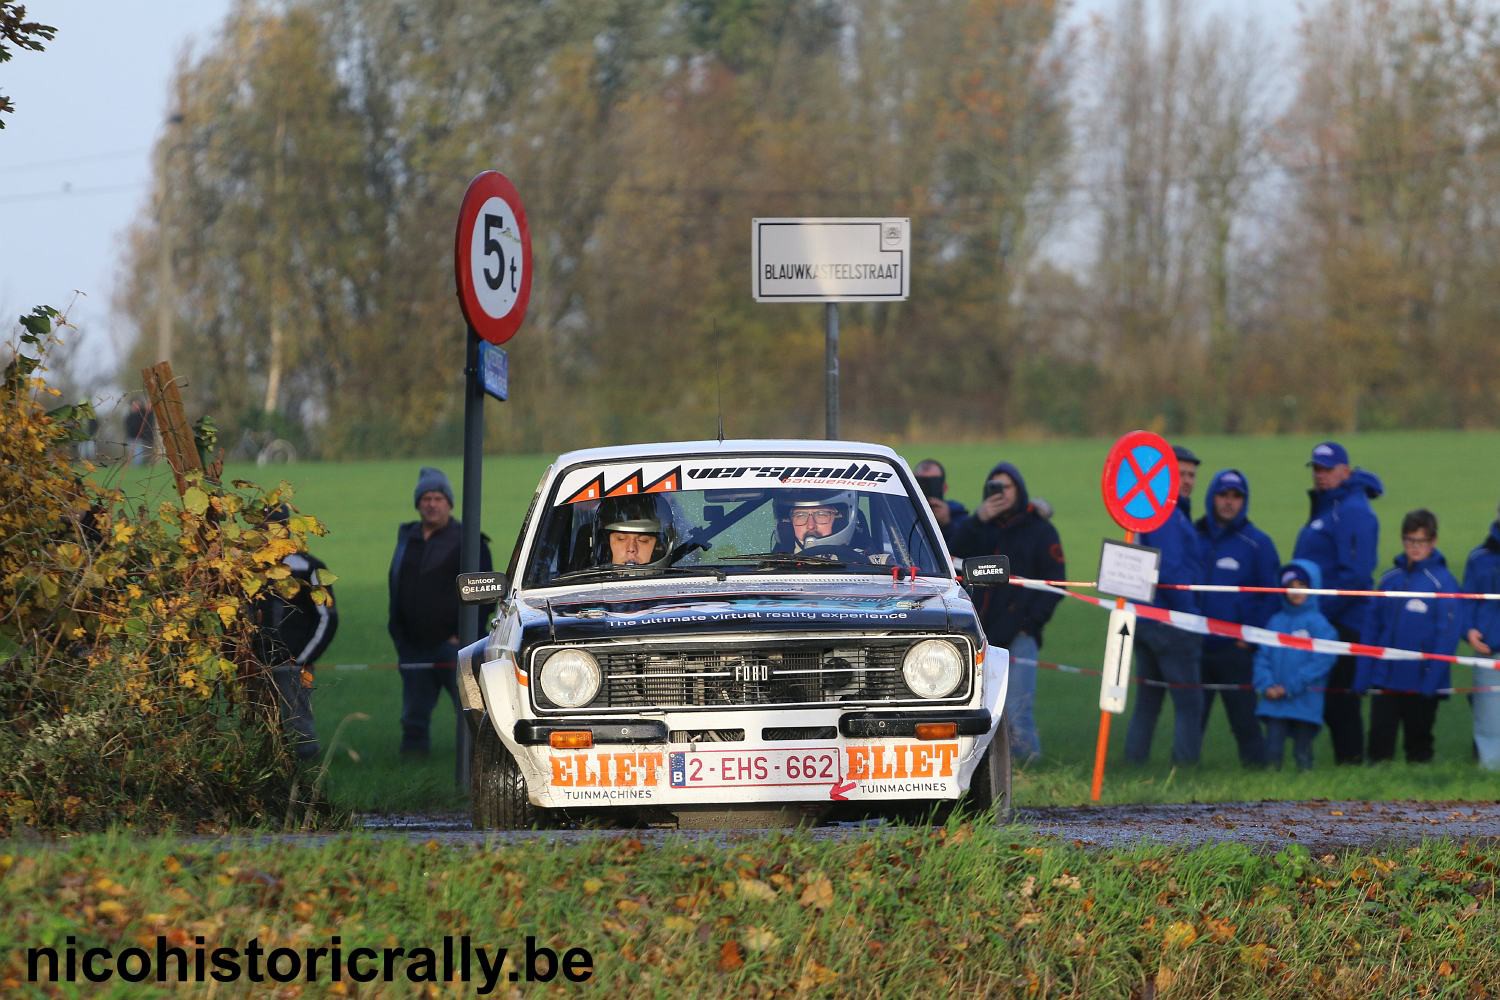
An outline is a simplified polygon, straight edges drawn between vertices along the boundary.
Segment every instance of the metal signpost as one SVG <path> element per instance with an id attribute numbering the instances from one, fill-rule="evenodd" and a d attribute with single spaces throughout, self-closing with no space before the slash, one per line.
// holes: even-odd
<path id="1" fill-rule="evenodd" d="M 508 395 L 508 362 L 501 345 L 517 333 L 529 302 L 533 269 L 530 230 L 519 194 L 509 179 L 496 171 L 484 171 L 471 180 L 462 200 L 455 238 L 454 262 L 458 299 L 467 324 L 466 350 L 461 573 L 480 571 L 482 499 L 483 405 L 486 391 L 504 401 Z M 464 646 L 480 638 L 479 605 L 464 603 L 461 610 L 460 639 Z M 460 716 L 458 728 L 458 772 L 460 784 L 468 784 L 467 726 Z"/>
<path id="2" fill-rule="evenodd" d="M 1119 439 L 1111 448 L 1105 462 L 1101 484 L 1104 503 L 1109 514 L 1126 533 L 1124 545 L 1106 540 L 1102 549 L 1098 580 L 1100 592 L 1117 598 L 1109 621 L 1100 701 L 1101 715 L 1091 793 L 1092 802 L 1100 801 L 1111 714 L 1124 713 L 1138 616 L 1124 609 L 1125 599 L 1151 601 L 1160 560 L 1159 550 L 1133 544 L 1136 535 L 1161 527 L 1174 513 L 1180 485 L 1178 467 L 1171 446 L 1157 434 L 1135 430 Z"/>
<path id="3" fill-rule="evenodd" d="M 825 302 L 826 437 L 838 439 L 838 372 L 839 302 L 905 301 L 910 291 L 910 218 L 760 218 L 752 220 L 752 289 L 756 302 Z"/>

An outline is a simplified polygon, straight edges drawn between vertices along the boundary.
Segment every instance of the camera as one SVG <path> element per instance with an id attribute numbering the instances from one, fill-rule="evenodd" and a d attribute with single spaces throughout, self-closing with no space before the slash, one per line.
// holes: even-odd
<path id="1" fill-rule="evenodd" d="M 1005 486 L 1000 480 L 990 480 L 985 483 L 983 491 L 983 498 L 986 499 L 993 495 L 1001 492 Z"/>
<path id="2" fill-rule="evenodd" d="M 941 499 L 943 495 L 944 476 L 922 476 L 918 475 L 916 478 L 923 495 L 928 498 Z"/>

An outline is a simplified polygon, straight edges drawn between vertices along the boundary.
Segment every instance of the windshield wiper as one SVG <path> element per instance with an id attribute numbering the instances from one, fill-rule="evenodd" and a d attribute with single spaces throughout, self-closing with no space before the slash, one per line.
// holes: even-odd
<path id="1" fill-rule="evenodd" d="M 585 568 L 556 575 L 549 581 L 549 585 L 565 582 L 595 579 L 648 579 L 664 576 L 693 576 L 710 575 L 721 581 L 727 579 L 722 570 L 711 566 L 687 567 L 636 567 L 603 566 Z"/>
<path id="2" fill-rule="evenodd" d="M 799 567 L 822 568 L 844 568 L 848 564 L 828 556 L 766 552 L 730 555 L 719 557 L 724 561 L 756 561 L 760 567 Z"/>

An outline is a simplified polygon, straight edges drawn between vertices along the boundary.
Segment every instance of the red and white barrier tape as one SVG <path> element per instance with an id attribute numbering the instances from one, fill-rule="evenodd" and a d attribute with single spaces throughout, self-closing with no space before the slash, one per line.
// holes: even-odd
<path id="1" fill-rule="evenodd" d="M 1429 660 L 1489 668 L 1500 668 L 1500 659 L 1462 656 L 1406 650 L 1336 640 L 1297 636 L 1193 614 L 1124 601 L 1119 603 L 1142 618 L 1198 634 L 1231 638 L 1252 644 L 1340 655 L 1351 655 L 1388 660 Z M 1078 594 L 1034 580 L 1020 579 L 1017 584 L 1026 588 L 1060 595 L 1106 609 L 1115 609 L 1118 599 Z"/>
<path id="2" fill-rule="evenodd" d="M 1191 684 L 1141 678 L 1133 675 L 1129 681 L 1135 685 L 1182 689 L 1200 689 L 1208 691 L 1252 691 L 1253 684 L 1201 683 Z M 1033 664 L 1040 669 L 1077 675 L 1100 676 L 1104 673 L 1101 668 L 1086 668 L 1018 657 L 1011 662 L 1023 664 Z M 1454 687 L 1439 689 L 1436 693 L 1441 695 L 1487 693 L 1500 693 L 1500 685 L 1482 685 L 1467 687 Z M 1325 687 L 1310 687 L 1309 690 L 1333 694 L 1345 694 L 1356 693 L 1352 689 Z M 1382 690 L 1374 693 L 1397 695 L 1416 695 L 1420 692 Z"/>
<path id="3" fill-rule="evenodd" d="M 1301 593 L 1320 596 L 1403 598 L 1434 598 L 1476 600 L 1500 600 L 1500 594 L 1489 593 L 1407 591 L 1355 590 L 1320 588 L 1298 588 Z M 1285 594 L 1291 588 L 1232 585 L 1183 584 L 1156 584 L 1157 589 L 1215 593 Z M 1040 583 L 1059 588 L 1097 588 L 1097 581 L 1033 580 L 1011 576 L 1010 583 L 1023 587 L 1030 583 Z"/>

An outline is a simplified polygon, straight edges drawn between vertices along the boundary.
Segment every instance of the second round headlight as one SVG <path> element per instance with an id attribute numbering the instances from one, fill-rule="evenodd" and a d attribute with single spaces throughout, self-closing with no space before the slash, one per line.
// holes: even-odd
<path id="1" fill-rule="evenodd" d="M 928 639 L 917 643 L 908 651 L 903 661 L 902 670 L 906 685 L 918 696 L 931 699 L 942 698 L 952 693 L 962 681 L 964 672 L 963 656 L 951 642 L 937 639 Z"/>
<path id="2" fill-rule="evenodd" d="M 548 701 L 561 708 L 579 708 L 591 702 L 599 692 L 602 677 L 598 662 L 594 656 L 581 650 L 567 649 L 554 654 L 543 663 L 540 670 L 540 683 L 542 692 Z"/>

